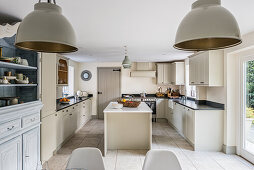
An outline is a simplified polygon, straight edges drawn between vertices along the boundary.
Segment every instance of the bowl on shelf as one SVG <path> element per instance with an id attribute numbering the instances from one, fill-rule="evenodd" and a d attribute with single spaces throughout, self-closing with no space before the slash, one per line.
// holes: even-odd
<path id="1" fill-rule="evenodd" d="M 15 79 L 17 84 L 29 84 L 29 82 L 30 81 L 26 80 Z"/>

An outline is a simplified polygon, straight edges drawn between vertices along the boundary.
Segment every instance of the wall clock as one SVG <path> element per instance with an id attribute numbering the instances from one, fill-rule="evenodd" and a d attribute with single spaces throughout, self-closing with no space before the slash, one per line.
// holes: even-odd
<path id="1" fill-rule="evenodd" d="M 81 75 L 81 79 L 85 81 L 89 81 L 91 79 L 92 75 L 92 74 L 89 70 L 86 70 L 82 71 Z"/>

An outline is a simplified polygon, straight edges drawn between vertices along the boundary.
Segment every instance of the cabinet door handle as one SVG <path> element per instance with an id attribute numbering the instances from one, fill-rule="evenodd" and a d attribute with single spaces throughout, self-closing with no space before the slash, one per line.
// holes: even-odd
<path id="1" fill-rule="evenodd" d="M 65 111 L 68 112 L 68 110 Z"/>
<path id="2" fill-rule="evenodd" d="M 73 108 L 74 110 L 74 107 Z"/>
<path id="3" fill-rule="evenodd" d="M 37 119 L 34 118 L 29 120 L 31 121 L 32 122 L 33 122 Z"/>
<path id="4" fill-rule="evenodd" d="M 204 84 L 204 82 L 199 82 L 202 84 Z"/>
<path id="5" fill-rule="evenodd" d="M 57 116 L 57 114 L 54 115 Z"/>
<path id="6" fill-rule="evenodd" d="M 194 82 L 191 82 L 191 84 L 194 84 Z"/>
<path id="7" fill-rule="evenodd" d="M 8 127 L 7 130 L 10 131 L 16 126 L 11 126 L 13 127 Z"/>
<path id="8" fill-rule="evenodd" d="M 72 114 L 68 114 L 71 116 L 72 116 Z"/>
<path id="9" fill-rule="evenodd" d="M 31 156 L 26 156 L 24 157 L 29 158 Z"/>

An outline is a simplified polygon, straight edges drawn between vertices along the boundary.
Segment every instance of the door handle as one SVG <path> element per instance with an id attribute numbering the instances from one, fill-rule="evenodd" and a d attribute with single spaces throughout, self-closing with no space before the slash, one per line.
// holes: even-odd
<path id="1" fill-rule="evenodd" d="M 102 92 L 98 92 L 98 94 L 102 94 Z"/>

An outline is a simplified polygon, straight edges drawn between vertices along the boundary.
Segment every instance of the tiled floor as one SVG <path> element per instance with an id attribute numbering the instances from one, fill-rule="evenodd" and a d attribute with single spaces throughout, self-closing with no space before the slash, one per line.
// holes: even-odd
<path id="1" fill-rule="evenodd" d="M 254 166 L 242 158 L 235 155 L 226 155 L 220 152 L 196 152 L 192 151 L 192 147 L 172 128 L 166 123 L 153 123 L 153 149 L 167 149 L 173 151 L 177 156 L 184 170 L 248 170 L 252 169 L 254 170 Z M 92 120 L 85 125 L 76 135 L 59 150 L 58 154 L 52 157 L 48 162 L 49 170 L 64 170 L 67 163 L 69 157 L 73 149 L 80 147 L 97 147 L 103 152 L 103 120 Z M 107 157 L 103 157 L 105 166 L 107 170 L 141 170 L 145 156 L 147 150 L 112 150 L 108 152 Z"/>

